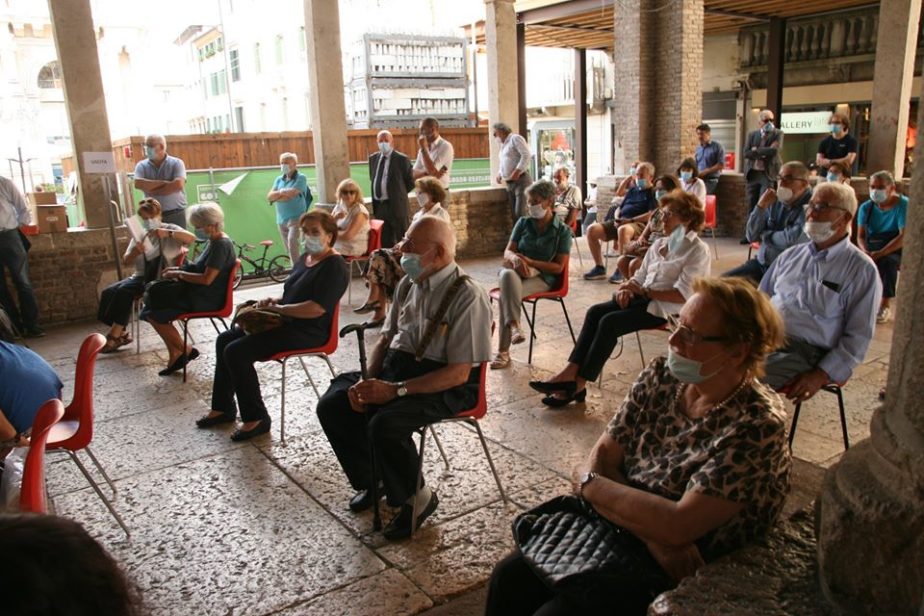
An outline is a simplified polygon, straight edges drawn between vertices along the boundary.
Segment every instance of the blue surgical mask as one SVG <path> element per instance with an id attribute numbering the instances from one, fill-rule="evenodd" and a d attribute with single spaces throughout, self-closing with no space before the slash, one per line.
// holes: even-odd
<path id="1" fill-rule="evenodd" d="M 888 198 L 888 191 L 885 189 L 871 189 L 869 195 L 871 200 L 878 205 L 884 203 Z"/>
<path id="2" fill-rule="evenodd" d="M 200 228 L 195 228 L 194 232 L 196 239 L 200 241 L 205 241 L 209 240 L 209 235 L 205 230 Z"/>
<path id="3" fill-rule="evenodd" d="M 693 178 L 693 174 L 692 171 L 680 171 L 680 176 L 683 181 L 688 182 Z"/>
<path id="4" fill-rule="evenodd" d="M 773 121 L 768 121 L 763 127 L 762 129 L 764 133 L 768 133 L 774 130 L 774 126 L 772 122 Z"/>
<path id="5" fill-rule="evenodd" d="M 655 196 L 658 201 L 660 201 L 667 193 L 667 191 L 662 189 L 663 190 L 658 190 L 655 192 Z"/>
<path id="6" fill-rule="evenodd" d="M 153 161 L 156 156 L 156 149 L 151 146 L 144 146 L 144 152 L 147 159 Z"/>
<path id="7" fill-rule="evenodd" d="M 403 270 L 413 282 L 417 281 L 423 273 L 423 267 L 421 261 L 421 255 L 412 253 L 404 253 L 401 257 L 400 263 Z"/>
<path id="8" fill-rule="evenodd" d="M 839 135 L 843 130 L 843 128 L 841 124 L 832 124 L 829 126 L 830 132 L 831 132 L 835 135 Z"/>
<path id="9" fill-rule="evenodd" d="M 704 362 L 690 359 L 683 356 L 669 348 L 668 350 L 667 365 L 668 369 L 675 378 L 684 383 L 697 384 L 709 379 L 713 377 L 722 370 L 722 365 L 715 371 L 707 375 L 703 375 L 701 371 L 704 364 L 705 363 L 720 356 L 721 352 L 715 355 Z"/>
<path id="10" fill-rule="evenodd" d="M 378 146 L 381 153 L 386 156 L 390 154 L 393 148 L 391 144 L 387 142 L 379 142 Z"/>
<path id="11" fill-rule="evenodd" d="M 677 252 L 681 246 L 686 234 L 686 228 L 682 225 L 677 225 L 669 236 L 668 245 L 668 252 L 672 254 Z"/>
<path id="12" fill-rule="evenodd" d="M 649 181 L 645 178 L 638 178 L 636 181 L 636 186 L 641 190 L 646 190 L 649 186 Z"/>
<path id="13" fill-rule="evenodd" d="M 305 250 L 308 254 L 313 255 L 319 254 L 325 250 L 326 246 L 321 240 L 319 236 L 308 235 L 310 236 L 305 236 L 304 242 Z"/>
<path id="14" fill-rule="evenodd" d="M 833 183 L 839 182 L 840 178 L 840 175 L 836 173 L 832 172 L 828 172 L 826 176 L 827 181 Z"/>

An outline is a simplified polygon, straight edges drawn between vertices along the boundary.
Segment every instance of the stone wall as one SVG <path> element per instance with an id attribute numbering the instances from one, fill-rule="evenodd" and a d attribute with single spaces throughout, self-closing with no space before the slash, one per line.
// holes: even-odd
<path id="1" fill-rule="evenodd" d="M 99 291 L 117 278 L 116 269 L 109 229 L 96 229 L 63 233 L 43 234 L 29 237 L 32 245 L 29 255 L 30 278 L 36 295 L 39 308 L 39 323 L 43 325 L 90 319 L 95 317 L 97 310 Z M 117 231 L 120 255 L 127 245 L 126 230 L 120 227 Z"/>
<path id="2" fill-rule="evenodd" d="M 462 259 L 485 256 L 501 256 L 509 239 L 512 227 L 505 188 L 478 188 L 476 189 L 450 191 L 447 206 L 457 238 L 457 258 Z M 409 205 L 409 214 L 413 216 L 419 208 L 417 201 L 411 198 Z"/>

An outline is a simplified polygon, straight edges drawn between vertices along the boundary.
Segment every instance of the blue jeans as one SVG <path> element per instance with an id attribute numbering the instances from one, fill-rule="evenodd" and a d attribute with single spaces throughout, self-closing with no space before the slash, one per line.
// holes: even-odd
<path id="1" fill-rule="evenodd" d="M 38 317 L 38 308 L 35 296 L 29 277 L 28 258 L 22 238 L 18 229 L 0 231 L 0 304 L 7 312 L 16 327 L 30 328 L 36 326 Z M 13 283 L 17 291 L 19 305 L 17 306 L 7 285 L 4 270 L 8 270 Z"/>

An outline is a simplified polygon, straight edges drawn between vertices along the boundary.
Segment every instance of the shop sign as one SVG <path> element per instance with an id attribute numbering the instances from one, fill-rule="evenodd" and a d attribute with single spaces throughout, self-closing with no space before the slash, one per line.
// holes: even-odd
<path id="1" fill-rule="evenodd" d="M 781 128 L 785 134 L 820 134 L 830 132 L 829 123 L 832 114 L 828 111 L 822 111 L 818 112 L 797 112 L 783 113 L 781 116 Z"/>

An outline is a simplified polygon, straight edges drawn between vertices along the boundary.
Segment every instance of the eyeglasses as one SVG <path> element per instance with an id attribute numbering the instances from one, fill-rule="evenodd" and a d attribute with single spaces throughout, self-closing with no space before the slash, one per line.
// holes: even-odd
<path id="1" fill-rule="evenodd" d="M 835 209 L 843 211 L 848 211 L 843 208 L 838 206 L 834 206 L 824 202 L 814 203 L 810 202 L 803 207 L 807 216 L 811 212 L 812 213 L 819 214 L 831 209 Z"/>
<path id="2" fill-rule="evenodd" d="M 728 341 L 730 337 L 724 336 L 707 336 L 696 333 L 695 331 L 680 322 L 679 318 L 673 315 L 668 315 L 667 320 L 667 329 L 673 335 L 675 333 L 683 344 L 692 346 L 704 342 L 721 342 Z"/>
<path id="3" fill-rule="evenodd" d="M 356 194 L 356 191 L 351 189 L 345 189 L 341 191 L 342 196 L 343 195 L 347 195 Z"/>
<path id="4" fill-rule="evenodd" d="M 785 176 L 780 176 L 779 179 L 782 182 L 791 182 L 800 181 L 808 183 L 807 179 L 797 177 L 789 175 Z"/>

